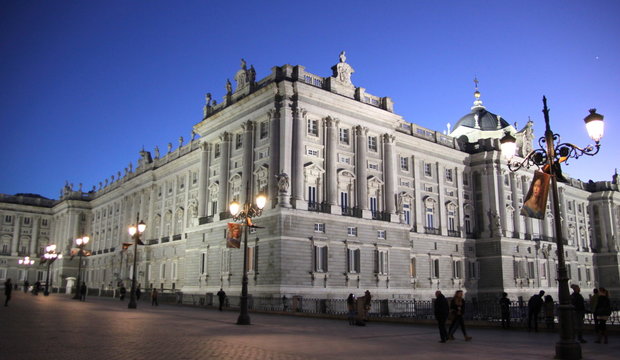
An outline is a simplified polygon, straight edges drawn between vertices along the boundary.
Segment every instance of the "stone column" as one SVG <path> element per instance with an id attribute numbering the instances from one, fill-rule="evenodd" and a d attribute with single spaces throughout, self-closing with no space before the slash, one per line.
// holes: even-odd
<path id="1" fill-rule="evenodd" d="M 491 194 L 488 193 L 493 189 L 489 183 L 489 176 L 492 180 L 493 176 L 492 173 L 492 169 L 490 170 L 486 167 L 484 167 L 481 172 L 481 176 L 480 177 L 481 181 L 482 197 L 482 209 L 478 209 L 483 213 L 481 217 L 482 223 L 478 224 L 480 231 L 481 237 L 489 237 L 490 235 L 489 227 L 490 223 L 489 218 L 489 214 L 492 210 L 492 202 L 490 198 Z"/>
<path id="2" fill-rule="evenodd" d="M 567 204 L 567 200 L 565 194 L 566 188 L 558 186 L 559 204 L 560 211 L 563 221 L 561 222 L 562 226 L 562 232 L 561 236 L 568 242 L 568 221 Z M 551 199 L 553 195 L 549 194 L 549 198 Z"/>
<path id="3" fill-rule="evenodd" d="M 293 89 L 287 82 L 283 81 L 279 85 L 278 91 L 282 97 L 281 105 L 279 109 L 279 148 L 273 150 L 279 152 L 279 173 L 287 174 L 289 181 L 296 174 L 292 174 L 292 160 L 293 138 L 294 134 L 293 127 L 293 116 L 292 111 L 294 105 L 286 93 L 293 94 Z M 290 207 L 291 203 L 291 185 L 283 192 L 279 192 L 278 203 L 280 207 Z"/>
<path id="4" fill-rule="evenodd" d="M 325 186 L 326 202 L 330 207 L 330 213 L 336 214 L 340 214 L 341 210 L 338 205 L 337 160 L 337 128 L 339 121 L 328 116 L 324 121 L 326 128 L 326 133 L 324 157 L 326 163 Z"/>
<path id="5" fill-rule="evenodd" d="M 501 226 L 502 231 L 506 229 L 506 220 L 504 215 L 506 212 L 506 201 L 504 179 L 505 181 L 505 174 L 503 169 L 498 165 L 494 168 L 497 173 L 496 179 L 497 195 L 496 203 L 497 209 L 496 209 L 499 219 Z M 503 236 L 503 233 L 500 233 L 499 236 Z"/>
<path id="6" fill-rule="evenodd" d="M 466 235 L 465 223 L 464 220 L 465 210 L 464 206 L 465 204 L 463 195 L 464 191 L 463 178 L 464 177 L 463 173 L 463 169 L 459 168 L 455 168 L 455 173 L 454 180 L 457 188 L 458 214 L 458 224 L 457 229 L 460 229 L 460 237 L 465 239 Z"/>
<path id="7" fill-rule="evenodd" d="M 39 222 L 41 221 L 41 217 L 36 216 L 34 217 L 33 218 L 33 227 L 30 245 L 29 250 L 29 255 L 32 257 L 36 257 L 36 246 L 38 242 L 39 228 Z"/>
<path id="8" fill-rule="evenodd" d="M 253 142 L 254 126 L 252 121 L 249 120 L 242 125 L 242 129 L 244 130 L 243 149 L 243 163 L 242 180 L 240 197 L 242 205 L 248 201 L 253 202 L 253 185 L 251 179 L 252 179 L 253 163 L 253 154 L 254 146 Z M 250 199 L 246 198 L 247 191 L 246 186 L 250 186 Z"/>
<path id="9" fill-rule="evenodd" d="M 398 216 L 393 216 L 395 213 L 395 198 L 396 180 L 398 176 L 395 166 L 395 155 L 394 150 L 395 136 L 388 134 L 383 134 L 383 167 L 384 169 L 383 178 L 385 186 L 384 197 L 385 211 L 390 214 L 391 220 L 393 222 L 398 222 Z"/>
<path id="10" fill-rule="evenodd" d="M 527 181 L 525 176 L 519 176 L 518 182 L 519 180 L 521 183 L 521 187 L 522 191 L 521 191 L 520 195 L 522 199 L 522 203 L 526 203 L 525 202 L 529 188 L 529 182 Z M 523 221 L 525 224 L 524 234 L 529 235 L 529 239 L 533 239 L 533 227 L 532 218 L 527 217 L 523 217 Z M 515 210 L 520 213 L 520 207 Z M 519 205 L 522 206 L 522 204 Z"/>
<path id="11" fill-rule="evenodd" d="M 17 256 L 18 254 L 18 247 L 21 229 L 21 222 L 22 216 L 20 215 L 16 215 L 15 218 L 15 222 L 13 231 L 13 235 L 11 243 L 11 248 L 10 250 L 11 256 Z"/>
<path id="12" fill-rule="evenodd" d="M 516 233 L 519 238 L 523 239 L 523 230 L 521 227 L 521 222 L 519 218 L 519 206 L 518 199 L 520 194 L 518 193 L 517 186 L 518 176 L 511 172 L 510 175 L 510 185 L 511 189 L 512 199 L 511 205 L 515 210 L 513 216 L 513 227 L 514 225 L 513 238 Z"/>
<path id="13" fill-rule="evenodd" d="M 198 214 L 199 220 L 207 216 L 208 202 L 207 196 L 208 192 L 207 187 L 208 187 L 209 169 L 209 164 L 211 153 L 211 145 L 207 142 L 201 142 L 200 147 L 201 151 L 200 158 L 199 183 L 198 198 Z"/>
<path id="14" fill-rule="evenodd" d="M 228 210 L 228 184 L 229 172 L 230 154 L 231 134 L 225 131 L 220 137 L 221 142 L 220 145 L 220 168 L 219 181 L 218 206 L 218 220 L 222 218 L 222 213 L 226 213 Z"/>
<path id="15" fill-rule="evenodd" d="M 276 205 L 278 197 L 278 189 L 276 177 L 279 173 L 279 162 L 280 156 L 279 152 L 280 146 L 280 123 L 278 113 L 274 108 L 268 111 L 270 131 L 269 135 L 270 139 L 269 155 L 270 159 L 269 169 L 268 188 L 269 189 L 268 200 L 271 201 L 271 208 Z"/>
<path id="16" fill-rule="evenodd" d="M 414 175 L 413 183 L 414 187 L 414 204 L 411 204 L 416 208 L 414 209 L 415 216 L 413 220 L 416 232 L 420 233 L 424 233 L 424 223 L 425 205 L 422 196 L 421 171 L 421 166 L 423 166 L 423 160 L 422 162 L 416 157 L 414 156 L 411 158 L 412 162 L 412 167 Z"/>
<path id="17" fill-rule="evenodd" d="M 303 164 L 305 152 L 304 145 L 306 122 L 306 111 L 295 107 L 293 110 L 293 146 L 292 171 L 289 175 L 292 181 L 292 196 L 291 203 L 298 209 L 307 209 L 307 203 L 304 199 L 304 168 Z"/>
<path id="18" fill-rule="evenodd" d="M 438 192 L 438 201 L 437 205 L 438 207 L 437 211 L 439 221 L 437 222 L 439 226 L 436 225 L 434 226 L 439 227 L 441 236 L 447 236 L 448 227 L 447 216 L 446 202 L 445 187 L 444 180 L 445 182 L 445 167 L 437 162 L 435 166 L 437 176 Z"/>
<path id="19" fill-rule="evenodd" d="M 368 208 L 368 199 L 367 176 L 367 140 L 368 128 L 359 125 L 355 127 L 356 139 L 356 205 L 362 212 L 362 217 L 367 218 L 371 218 L 371 214 Z"/>

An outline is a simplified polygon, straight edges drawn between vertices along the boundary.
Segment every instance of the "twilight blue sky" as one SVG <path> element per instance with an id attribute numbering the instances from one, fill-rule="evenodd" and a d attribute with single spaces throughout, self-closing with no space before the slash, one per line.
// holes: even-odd
<path id="1" fill-rule="evenodd" d="M 355 69 L 351 82 L 378 96 L 391 96 L 395 102 L 395 111 L 409 121 L 439 131 L 468 113 L 473 100 L 473 78 L 477 75 L 485 107 L 522 128 L 529 116 L 535 121 L 535 136 L 543 134 L 542 96 L 547 95 L 552 129 L 566 141 L 584 146 L 590 142 L 582 120 L 592 106 L 605 116 L 606 126 L 600 154 L 571 161 L 564 169 L 572 178 L 610 180 L 615 167 L 620 167 L 619 127 L 620 111 L 620 0 L 490 1 L 268 1 L 98 1 L 0 1 L 0 193 L 32 192 L 56 199 L 65 180 L 88 189 L 126 167 L 130 161 L 135 164 L 142 146 L 151 151 L 157 144 L 164 154 L 168 141 L 176 148 L 179 135 L 189 139 L 192 126 L 201 120 L 205 92 L 210 92 L 220 102 L 225 92 L 226 78 L 233 78 L 242 57 L 256 68 L 258 80 L 269 74 L 273 65 L 303 65 L 311 73 L 329 77 L 340 52 L 345 49 L 348 63 Z"/>

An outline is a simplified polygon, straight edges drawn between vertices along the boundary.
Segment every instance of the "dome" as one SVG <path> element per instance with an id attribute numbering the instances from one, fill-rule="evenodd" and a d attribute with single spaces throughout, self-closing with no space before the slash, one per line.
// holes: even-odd
<path id="1" fill-rule="evenodd" d="M 474 107 L 470 113 L 462 117 L 454 126 L 453 131 L 456 131 L 460 127 L 464 127 L 486 131 L 491 131 L 505 128 L 511 125 L 509 123 L 499 116 L 488 111 L 484 107 L 478 106 L 480 107 Z"/>

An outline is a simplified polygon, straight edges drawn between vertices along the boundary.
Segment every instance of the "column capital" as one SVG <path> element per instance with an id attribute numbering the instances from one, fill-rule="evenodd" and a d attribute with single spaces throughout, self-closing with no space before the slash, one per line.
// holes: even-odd
<path id="1" fill-rule="evenodd" d="M 252 120 L 248 120 L 241 124 L 241 126 L 243 131 L 247 132 L 248 131 L 252 131 L 252 130 L 254 126 L 254 122 Z"/>
<path id="2" fill-rule="evenodd" d="M 384 143 L 391 145 L 393 145 L 395 141 L 395 136 L 391 134 L 386 133 L 382 135 L 382 140 L 383 138 Z"/>
<path id="3" fill-rule="evenodd" d="M 338 126 L 338 125 L 340 121 L 339 119 L 329 116 L 328 116 L 324 118 L 323 119 L 324 124 L 328 127 Z"/>

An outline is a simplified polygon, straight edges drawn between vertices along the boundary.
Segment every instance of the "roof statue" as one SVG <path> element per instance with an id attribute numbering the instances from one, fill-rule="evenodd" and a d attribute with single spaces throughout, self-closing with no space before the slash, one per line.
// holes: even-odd
<path id="1" fill-rule="evenodd" d="M 353 85 L 351 81 L 351 76 L 354 72 L 354 69 L 350 65 L 346 63 L 346 58 L 345 51 L 342 51 L 339 56 L 339 61 L 336 65 L 332 67 L 333 74 L 332 77 L 336 80 L 343 85 L 351 86 L 352 87 Z"/>

